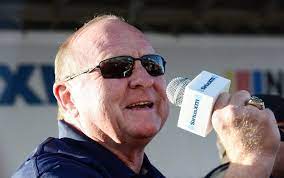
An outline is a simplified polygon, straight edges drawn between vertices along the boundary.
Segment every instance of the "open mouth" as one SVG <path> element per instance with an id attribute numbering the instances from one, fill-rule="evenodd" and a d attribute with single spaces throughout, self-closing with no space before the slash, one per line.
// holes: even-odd
<path id="1" fill-rule="evenodd" d="M 153 102 L 145 101 L 141 102 L 139 102 L 132 104 L 129 105 L 125 108 L 130 109 L 141 109 L 148 108 L 152 108 L 154 104 Z"/>

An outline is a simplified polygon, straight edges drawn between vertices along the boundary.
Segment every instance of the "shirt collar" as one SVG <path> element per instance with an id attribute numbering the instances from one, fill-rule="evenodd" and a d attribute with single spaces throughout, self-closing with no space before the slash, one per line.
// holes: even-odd
<path id="1" fill-rule="evenodd" d="M 59 120 L 58 123 L 59 134 L 59 138 L 69 138 L 80 141 L 91 141 L 91 139 L 75 128 L 69 124 L 62 120 Z"/>
<path id="2" fill-rule="evenodd" d="M 59 139 L 68 138 L 79 141 L 84 145 L 84 151 L 88 156 L 88 157 L 100 162 L 103 165 L 109 170 L 111 170 L 110 174 L 115 176 L 113 177 L 135 177 L 140 176 L 153 177 L 164 177 L 154 166 L 153 167 L 145 154 L 144 155 L 143 162 L 141 170 L 139 174 L 137 174 L 128 167 L 115 155 L 107 149 L 93 140 L 88 137 L 78 130 L 62 120 L 60 120 L 59 122 L 58 120 L 59 134 Z"/>

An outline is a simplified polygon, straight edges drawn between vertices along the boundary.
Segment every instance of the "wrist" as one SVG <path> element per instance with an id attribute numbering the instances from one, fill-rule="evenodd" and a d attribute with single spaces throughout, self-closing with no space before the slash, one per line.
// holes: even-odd
<path id="1" fill-rule="evenodd" d="M 232 177 L 252 178 L 266 178 L 270 176 L 272 171 L 275 159 L 275 156 L 261 155 L 249 155 L 251 156 L 246 156 L 246 158 L 233 161 L 231 161 L 231 163 L 227 172 L 235 176 Z M 227 176 L 230 177 L 232 176 Z"/>

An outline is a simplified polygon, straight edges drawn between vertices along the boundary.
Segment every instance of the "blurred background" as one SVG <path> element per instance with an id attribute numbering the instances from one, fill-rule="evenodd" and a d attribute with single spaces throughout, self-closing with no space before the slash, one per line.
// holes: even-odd
<path id="1" fill-rule="evenodd" d="M 192 78 L 205 70 L 227 77 L 231 80 L 231 91 L 245 89 L 257 94 L 278 94 L 283 96 L 284 78 L 284 1 L 280 0 L 182 0 L 178 1 L 164 0 L 103 0 L 99 1 L 87 0 L 0 0 L 0 144 L 0 178 L 10 177 L 25 158 L 37 145 L 48 137 L 57 137 L 57 123 L 56 119 L 57 107 L 52 92 L 52 87 L 54 79 L 53 68 L 54 57 L 60 44 L 73 32 L 95 16 L 102 14 L 114 14 L 122 17 L 146 33 L 156 50 L 167 59 L 167 72 L 166 77 L 168 82 L 173 78 L 179 76 Z M 171 112 L 166 125 L 161 132 L 146 149 L 151 161 L 168 177 L 175 178 L 195 178 L 202 177 L 219 164 L 218 153 L 215 144 L 216 136 L 213 131 L 207 138 L 200 137 L 176 127 L 179 112 L 179 108 L 171 105 Z"/>

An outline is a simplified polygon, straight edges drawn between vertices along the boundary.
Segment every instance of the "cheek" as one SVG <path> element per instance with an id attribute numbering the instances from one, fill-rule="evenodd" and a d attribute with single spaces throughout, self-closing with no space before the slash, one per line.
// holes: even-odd
<path id="1" fill-rule="evenodd" d="M 125 93 L 126 89 L 124 82 L 125 81 L 114 79 L 107 79 L 99 85 L 100 87 L 95 89 L 90 93 L 90 97 L 86 96 L 86 100 L 96 100 L 94 101 L 89 101 L 88 105 L 89 104 L 92 104 L 91 108 L 94 116 L 99 116 L 106 119 L 107 118 L 111 120 L 110 116 L 115 116 L 120 115 L 120 108 L 121 104 L 126 96 L 125 97 L 126 91 Z M 91 91 L 91 88 L 88 90 Z"/>
<path id="2" fill-rule="evenodd" d="M 89 108 L 90 107 L 94 109 L 96 108 L 100 108 L 101 106 L 110 107 L 113 105 L 119 104 L 124 98 L 127 85 L 124 80 L 112 79 L 103 79 L 99 80 L 95 80 L 97 81 L 93 83 L 88 83 L 80 85 L 74 87 L 74 94 L 75 92 L 74 99 L 76 104 L 78 104 L 78 107 L 85 107 Z"/>
<path id="3" fill-rule="evenodd" d="M 96 112 L 104 101 L 105 96 L 104 87 L 103 85 L 99 85 L 95 83 L 87 82 L 81 82 L 73 87 L 73 99 L 76 106 L 80 114 L 85 116 L 87 114 L 89 115 L 90 113 L 95 112 Z"/>
<path id="4" fill-rule="evenodd" d="M 105 93 L 104 94 L 106 100 L 109 101 L 109 104 L 120 104 L 125 98 L 127 94 L 126 95 L 127 85 L 127 81 L 122 79 L 107 79 L 110 80 L 105 86 L 105 88 L 103 89 Z"/>
<path id="5" fill-rule="evenodd" d="M 165 98 L 161 103 L 160 105 L 159 114 L 161 118 L 163 123 L 167 120 L 169 113 L 169 102 L 167 98 Z"/>
<path id="6" fill-rule="evenodd" d="M 90 90 L 86 88 L 84 88 L 77 92 L 79 92 L 81 93 L 77 99 L 76 104 L 77 109 L 78 107 L 79 112 L 82 117 L 90 117 L 90 115 L 99 114 L 100 107 L 103 102 L 103 98 L 101 92 L 98 90 Z"/>
<path id="7" fill-rule="evenodd" d="M 165 121 L 168 116 L 169 112 L 169 101 L 166 94 L 166 82 L 164 78 L 163 76 L 157 83 L 156 87 L 156 91 L 158 94 L 160 102 L 159 103 L 159 113 L 163 119 L 163 121 L 164 119 Z"/>
<path id="8" fill-rule="evenodd" d="M 165 93 L 166 89 L 166 81 L 164 77 L 165 76 L 157 76 L 159 77 L 155 77 L 154 86 L 154 87 L 156 91 L 157 92 L 161 95 L 164 95 L 166 92 Z"/>

